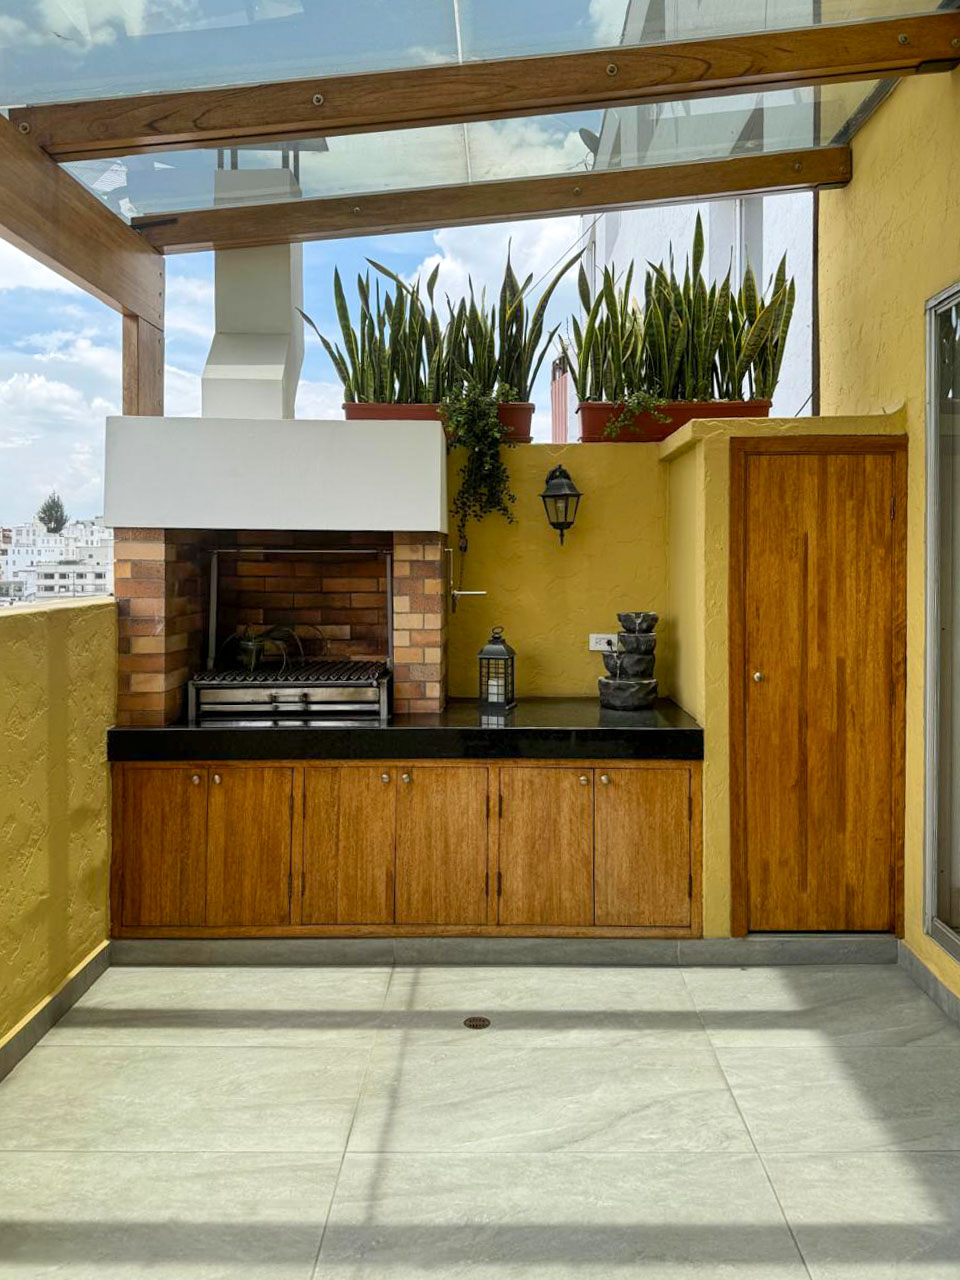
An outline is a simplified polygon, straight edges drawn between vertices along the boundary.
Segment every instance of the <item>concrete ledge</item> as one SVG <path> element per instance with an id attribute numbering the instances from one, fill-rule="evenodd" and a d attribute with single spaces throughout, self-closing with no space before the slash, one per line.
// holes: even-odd
<path id="1" fill-rule="evenodd" d="M 738 939 L 683 939 L 629 938 L 617 939 L 425 937 L 388 938 L 126 939 L 113 940 L 110 963 L 116 965 L 248 965 L 252 966 L 453 965 L 633 966 L 638 967 L 874 964 L 897 963 L 897 939 L 891 935 L 764 935 Z"/>
<path id="2" fill-rule="evenodd" d="M 684 966 L 745 966 L 872 964 L 897 964 L 898 942 L 896 936 L 883 934 L 756 934 L 741 938 L 713 938 L 682 940 L 678 941 L 679 963 Z"/>
<path id="3" fill-rule="evenodd" d="M 909 948 L 902 940 L 899 944 L 898 964 L 911 979 L 940 1009 L 949 1020 L 960 1027 L 960 998 L 944 985 Z"/>
<path id="4" fill-rule="evenodd" d="M 391 966 L 394 962 L 393 939 L 353 938 L 173 939 L 139 939 L 115 939 L 112 944 L 111 966 L 289 966 Z"/>
<path id="5" fill-rule="evenodd" d="M 0 1080 L 7 1076 L 42 1038 L 69 1010 L 107 969 L 111 962 L 111 944 L 107 941 L 70 974 L 60 989 L 34 1010 L 14 1029 L 0 1046 Z"/>

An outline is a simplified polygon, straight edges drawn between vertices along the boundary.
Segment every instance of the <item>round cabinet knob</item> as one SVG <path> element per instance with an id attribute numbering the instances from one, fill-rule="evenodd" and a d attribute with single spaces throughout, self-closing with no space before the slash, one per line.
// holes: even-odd
<path id="1" fill-rule="evenodd" d="M 600 782 L 604 785 L 609 785 L 611 780 L 609 776 L 605 774 L 600 774 Z"/>
<path id="2" fill-rule="evenodd" d="M 753 674 L 753 679 L 755 683 L 761 683 L 764 678 L 762 671 L 755 671 Z"/>
<path id="3" fill-rule="evenodd" d="M 193 774 L 191 778 L 192 785 L 196 786 L 200 785 L 201 779 L 200 774 Z"/>
<path id="4" fill-rule="evenodd" d="M 381 775 L 381 780 L 383 784 L 389 783 L 390 779 L 390 774 L 384 771 Z"/>
<path id="5" fill-rule="evenodd" d="M 588 777 L 585 775 L 581 775 L 579 778 L 579 782 L 581 786 L 587 786 L 589 781 Z"/>
<path id="6" fill-rule="evenodd" d="M 215 785 L 220 785 L 223 780 L 219 774 L 215 773 L 212 780 Z"/>
<path id="7" fill-rule="evenodd" d="M 402 782 L 406 783 L 410 783 L 411 779 L 411 775 L 408 773 L 403 773 L 401 776 Z"/>

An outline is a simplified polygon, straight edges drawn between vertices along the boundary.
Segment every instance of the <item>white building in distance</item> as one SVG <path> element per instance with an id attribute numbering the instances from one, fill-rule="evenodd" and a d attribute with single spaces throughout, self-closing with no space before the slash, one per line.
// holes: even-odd
<path id="1" fill-rule="evenodd" d="M 0 606 L 54 598 L 108 594 L 113 593 L 113 530 L 104 526 L 102 518 L 91 520 L 71 520 L 59 534 L 51 533 L 38 521 L 0 528 Z"/>

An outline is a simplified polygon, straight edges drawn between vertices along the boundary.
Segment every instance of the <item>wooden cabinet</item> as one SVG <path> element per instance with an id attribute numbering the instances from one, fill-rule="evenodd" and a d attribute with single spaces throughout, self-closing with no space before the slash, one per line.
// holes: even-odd
<path id="1" fill-rule="evenodd" d="M 593 917 L 593 770 L 576 767 L 512 767 L 499 769 L 499 924 L 535 925 L 592 925 Z"/>
<path id="2" fill-rule="evenodd" d="M 122 864 L 121 911 L 123 924 L 131 926 L 201 925 L 205 923 L 207 808 L 207 771 L 203 769 L 157 767 L 129 769 L 117 778 L 122 829 Z"/>
<path id="3" fill-rule="evenodd" d="M 398 762 L 116 765 L 112 907 L 114 932 L 131 936 L 361 933 L 588 934 L 654 933 L 695 936 L 700 930 L 700 765 L 686 762 Z"/>
<path id="4" fill-rule="evenodd" d="M 290 906 L 294 769 L 280 766 L 248 767 L 225 765 L 219 767 L 159 765 L 155 767 L 129 766 L 114 772 L 118 794 L 115 827 L 113 912 L 125 928 L 252 926 L 259 928 L 290 925 Z"/>
<path id="5" fill-rule="evenodd" d="M 280 767 L 226 767 L 209 771 L 208 808 L 206 923 L 211 926 L 246 925 L 266 927 L 290 923 L 292 830 L 293 820 L 293 769 Z"/>
<path id="6" fill-rule="evenodd" d="M 595 769 L 595 923 L 602 926 L 690 926 L 692 905 L 691 830 L 692 807 L 690 770 L 682 768 L 613 768 Z"/>
<path id="7" fill-rule="evenodd" d="M 398 924 L 484 924 L 487 918 L 488 872 L 488 770 L 486 766 L 441 766 L 411 766 L 401 770 L 397 798 L 397 877 L 396 920 Z"/>
<path id="8" fill-rule="evenodd" d="M 310 767 L 305 770 L 301 921 L 306 924 L 370 924 L 393 922 L 396 827 L 396 766 Z"/>

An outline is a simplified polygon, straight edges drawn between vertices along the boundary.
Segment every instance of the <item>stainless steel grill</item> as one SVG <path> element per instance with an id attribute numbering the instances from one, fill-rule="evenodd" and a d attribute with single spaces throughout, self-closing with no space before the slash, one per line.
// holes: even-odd
<path id="1" fill-rule="evenodd" d="M 351 660 L 320 660 L 258 667 L 253 670 L 238 668 L 208 671 L 196 675 L 188 685 L 188 712 L 190 724 L 232 726 L 265 724 L 323 726 L 377 722 L 386 724 L 389 718 L 390 667 L 386 662 Z"/>

